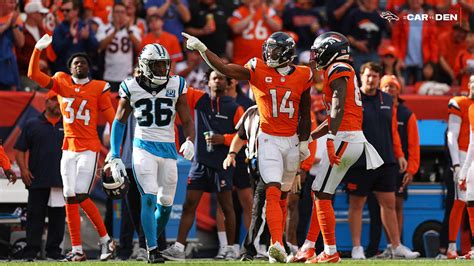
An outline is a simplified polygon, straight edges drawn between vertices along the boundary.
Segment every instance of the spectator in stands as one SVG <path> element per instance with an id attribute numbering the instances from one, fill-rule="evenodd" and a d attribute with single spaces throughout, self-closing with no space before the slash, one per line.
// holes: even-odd
<path id="1" fill-rule="evenodd" d="M 436 81 L 436 78 L 439 77 L 438 72 L 438 66 L 431 62 L 427 62 L 423 67 L 423 80 L 415 83 L 415 93 L 422 95 L 443 95 L 447 94 L 450 90 L 450 88 L 447 84 Z"/>
<path id="2" fill-rule="evenodd" d="M 59 104 L 56 92 L 50 91 L 46 94 L 45 111 L 40 115 L 27 121 L 23 128 L 14 148 L 17 152 L 16 159 L 20 168 L 22 180 L 28 190 L 26 237 L 27 245 L 24 250 L 23 258 L 32 261 L 36 259 L 41 249 L 42 237 L 45 226 L 45 218 L 48 217 L 48 234 L 45 249 L 47 258 L 58 260 L 64 258 L 60 246 L 63 241 L 66 215 L 64 207 L 65 203 L 62 191 L 63 186 L 60 171 L 61 150 L 64 134 Z"/>
<path id="3" fill-rule="evenodd" d="M 233 58 L 232 62 L 236 64 L 243 65 L 250 59 L 254 57 L 260 58 L 262 54 L 262 46 L 265 40 L 274 32 L 282 29 L 282 21 L 276 14 L 275 10 L 263 2 L 263 0 L 246 0 L 243 5 L 234 11 L 228 22 L 233 34 Z"/>
<path id="4" fill-rule="evenodd" d="M 18 64 L 21 83 L 21 89 L 29 91 L 41 89 L 40 88 L 35 81 L 30 80 L 27 76 L 27 72 L 30 58 L 36 43 L 45 33 L 43 26 L 43 19 L 45 14 L 49 13 L 49 10 L 44 7 L 40 2 L 29 2 L 25 7 L 25 12 L 27 15 L 23 32 L 26 39 L 22 48 L 17 49 Z M 44 72 L 48 72 L 47 67 L 48 69 L 46 53 L 41 58 L 40 64 Z"/>
<path id="5" fill-rule="evenodd" d="M 112 19 L 112 23 L 102 26 L 99 30 L 96 36 L 99 43 L 99 51 L 104 51 L 105 62 L 103 79 L 110 83 L 111 91 L 116 92 L 118 91 L 120 83 L 128 77 L 131 77 L 133 72 L 133 62 L 136 48 L 138 48 L 141 44 L 141 39 L 140 30 L 136 26 L 128 24 L 126 12 L 126 6 L 120 3 L 113 6 Z"/>
<path id="6" fill-rule="evenodd" d="M 403 83 L 402 66 L 401 68 L 402 63 L 400 59 L 398 59 L 398 52 L 396 48 L 392 45 L 382 45 L 379 50 L 379 55 L 381 60 L 381 64 L 383 69 L 382 75 L 395 75 L 398 79 L 400 82 L 400 84 L 403 88 L 404 81 Z"/>
<path id="7" fill-rule="evenodd" d="M 325 21 L 321 15 L 314 7 L 314 0 L 297 0 L 293 3 L 290 3 L 284 10 L 282 17 L 283 23 L 283 28 L 284 28 L 297 34 L 298 38 L 297 45 L 297 50 L 298 54 L 303 51 L 309 50 L 314 41 L 314 37 L 325 31 Z"/>
<path id="8" fill-rule="evenodd" d="M 163 25 L 163 19 L 157 14 L 152 14 L 147 17 L 148 24 L 150 32 L 144 36 L 138 51 L 139 53 L 146 44 L 156 43 L 160 44 L 166 48 L 170 56 L 172 62 L 171 67 L 171 72 L 174 72 L 175 70 L 176 63 L 183 60 L 183 55 L 181 47 L 178 38 L 174 35 L 164 30 Z"/>
<path id="9" fill-rule="evenodd" d="M 363 131 L 366 138 L 375 148 L 384 161 L 383 165 L 374 170 L 367 170 L 364 155 L 356 162 L 346 175 L 347 186 L 346 190 L 349 195 L 349 224 L 351 231 L 353 245 L 352 254 L 352 259 L 365 259 L 364 249 L 361 245 L 362 219 L 362 212 L 368 195 L 373 192 L 380 205 L 382 222 L 387 231 L 387 237 L 391 245 L 390 249 L 394 257 L 415 258 L 421 254 L 412 251 L 402 245 L 397 221 L 395 193 L 398 174 L 406 171 L 407 163 L 401 145 L 396 118 L 396 113 L 391 96 L 379 90 L 380 80 L 382 69 L 378 63 L 368 62 L 361 67 L 360 72 L 362 84 L 361 89 L 361 99 L 363 107 Z"/>
<path id="10" fill-rule="evenodd" d="M 140 36 L 143 37 L 148 31 L 146 20 L 138 16 L 137 12 L 138 13 L 141 7 L 141 1 L 139 0 L 124 0 L 123 2 L 126 7 L 126 11 L 128 18 L 128 24 L 131 28 L 132 25 L 137 26 L 140 31 Z"/>
<path id="11" fill-rule="evenodd" d="M 431 61 L 437 64 L 438 60 L 437 29 L 435 20 L 410 20 L 402 19 L 396 22 L 392 29 L 392 44 L 396 47 L 399 52 L 399 59 L 402 60 L 404 68 L 404 79 L 407 85 L 412 85 L 414 84 L 422 79 L 422 68 L 424 63 Z M 424 12 L 432 16 L 432 11 L 423 9 L 422 4 L 423 0 L 408 0 L 408 9 L 402 12 L 399 16 L 403 18 L 409 14 L 419 14 Z"/>
<path id="12" fill-rule="evenodd" d="M 9 182 L 14 184 L 16 181 L 17 177 L 15 173 L 11 168 L 11 165 L 10 160 L 5 152 L 5 151 L 2 145 L 2 141 L 0 138 L 0 169 L 1 167 L 6 177 L 9 181 Z"/>
<path id="13" fill-rule="evenodd" d="M 369 61 L 375 62 L 379 62 L 379 58 L 377 52 L 382 38 L 382 34 L 387 31 L 387 21 L 380 17 L 377 7 L 376 2 L 372 0 L 357 0 L 357 7 L 353 9 L 344 17 L 341 32 L 347 36 L 351 44 L 351 57 L 352 55 L 354 69 L 359 70 L 361 65 Z"/>
<path id="14" fill-rule="evenodd" d="M 0 90 L 14 90 L 20 88 L 20 80 L 18 66 L 16 57 L 14 53 L 14 47 L 21 48 L 24 44 L 24 35 L 21 28 L 21 21 L 15 0 L 4 0 L 0 5 L 0 83 Z"/>
<path id="15" fill-rule="evenodd" d="M 466 49 L 466 37 L 468 32 L 470 31 L 469 26 L 467 23 L 462 24 L 456 23 L 451 31 L 447 31 L 441 32 L 438 39 L 439 55 L 439 63 L 441 68 L 441 72 L 439 76 L 439 81 L 446 83 L 450 85 L 459 85 L 458 79 L 457 79 L 455 71 L 456 59 L 458 52 Z"/>
<path id="16" fill-rule="evenodd" d="M 186 25 L 185 31 L 190 34 L 197 37 L 208 47 L 218 55 L 223 56 L 226 50 L 226 45 L 228 38 L 228 33 L 227 16 L 222 5 L 215 0 L 199 0 L 195 6 L 191 10 L 191 20 Z"/>
<path id="17" fill-rule="evenodd" d="M 196 151 L 189 175 L 186 196 L 176 242 L 170 247 L 162 252 L 162 256 L 171 260 L 181 260 L 185 259 L 184 247 L 188 233 L 193 223 L 197 206 L 204 192 L 216 192 L 217 198 L 224 213 L 228 245 L 226 254 L 233 257 L 234 251 L 233 245 L 235 241 L 235 214 L 233 208 L 232 193 L 234 168 L 223 170 L 223 162 L 228 152 L 232 139 L 236 132 L 235 126 L 243 114 L 243 108 L 236 103 L 231 97 L 226 96 L 226 88 L 231 80 L 216 71 L 209 71 L 207 77 L 210 90 L 210 95 L 200 92 L 201 96 L 196 98 L 195 102 L 190 104 L 195 106 L 196 115 L 194 119 L 196 127 Z"/>
<path id="18" fill-rule="evenodd" d="M 180 43 L 184 42 L 183 41 L 183 37 L 181 34 L 184 30 L 184 24 L 189 22 L 191 19 L 191 13 L 190 15 L 188 0 L 147 0 L 145 4 L 145 8 L 147 12 L 147 16 L 155 13 L 162 18 L 164 22 L 163 29 L 177 37 Z"/>
<path id="19" fill-rule="evenodd" d="M 455 64 L 454 71 L 458 79 L 461 80 L 460 85 L 459 93 L 466 96 L 469 92 L 468 84 L 470 76 L 474 73 L 474 32 L 468 32 L 466 39 L 466 49 L 459 51 L 457 55 Z"/>
<path id="20" fill-rule="evenodd" d="M 98 17 L 103 21 L 101 22 L 105 25 L 110 24 L 108 23 L 112 21 L 112 12 L 114 7 L 114 3 L 117 1 L 111 0 L 83 0 L 84 14 L 84 19 L 87 20 L 91 19 L 93 17 Z"/>
<path id="21" fill-rule="evenodd" d="M 348 14 L 351 9 L 356 8 L 356 0 L 330 0 L 326 2 L 326 12 L 328 20 L 328 25 L 330 30 L 334 31 L 341 32 L 342 21 L 344 17 Z"/>
<path id="22" fill-rule="evenodd" d="M 407 160 L 408 164 L 406 172 L 400 173 L 396 181 L 396 209 L 399 232 L 403 232 L 403 211 L 404 201 L 408 198 L 407 188 L 408 184 L 412 181 L 414 176 L 418 170 L 420 163 L 420 148 L 417 121 L 415 114 L 404 105 L 404 101 L 400 97 L 401 86 L 396 76 L 392 75 L 386 75 L 381 78 L 380 86 L 381 90 L 391 95 L 393 99 L 394 107 L 396 108 L 398 129 L 403 151 Z M 371 214 L 371 228 L 376 228 L 379 230 L 370 230 L 370 234 L 377 234 L 379 235 L 370 237 L 371 241 L 368 247 L 376 247 L 378 251 L 379 241 L 373 240 L 380 240 L 381 230 L 380 208 L 376 200 L 369 202 L 369 206 Z M 386 258 L 391 258 L 390 245 L 379 257 Z M 371 255 L 375 253 L 374 251 L 370 252 L 368 248 L 368 252 Z"/>
<path id="23" fill-rule="evenodd" d="M 99 44 L 90 26 L 79 18 L 79 8 L 80 8 L 78 0 L 64 0 L 60 10 L 64 16 L 64 21 L 55 28 L 53 35 L 52 47 L 57 56 L 57 58 L 53 66 L 53 72 L 62 71 L 68 73 L 69 71 L 67 64 L 67 60 L 72 54 L 80 52 L 86 52 L 84 53 L 94 52 L 98 49 Z"/>

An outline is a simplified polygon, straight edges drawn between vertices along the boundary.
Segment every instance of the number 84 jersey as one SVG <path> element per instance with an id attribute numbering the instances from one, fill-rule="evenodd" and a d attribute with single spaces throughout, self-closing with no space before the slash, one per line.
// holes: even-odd
<path id="1" fill-rule="evenodd" d="M 324 75 L 323 96 L 324 103 L 329 115 L 331 107 L 333 91 L 330 86 L 331 82 L 339 78 L 343 77 L 347 79 L 346 97 L 344 105 L 344 114 L 340 126 L 339 131 L 362 131 L 362 121 L 363 117 L 361 96 L 356 77 L 355 72 L 351 65 L 341 62 L 337 62 L 332 64 L 326 69 Z"/>
<path id="2" fill-rule="evenodd" d="M 185 79 L 179 76 L 171 76 L 167 84 L 154 90 L 142 88 L 137 81 L 137 78 L 131 78 L 127 79 L 121 83 L 119 91 L 120 97 L 129 99 L 135 117 L 137 122 L 134 134 L 134 146 L 142 148 L 158 156 L 166 158 L 176 158 L 174 122 L 176 113 L 176 106 L 179 96 L 187 92 L 187 85 Z M 163 150 L 166 151 L 163 155 Z"/>

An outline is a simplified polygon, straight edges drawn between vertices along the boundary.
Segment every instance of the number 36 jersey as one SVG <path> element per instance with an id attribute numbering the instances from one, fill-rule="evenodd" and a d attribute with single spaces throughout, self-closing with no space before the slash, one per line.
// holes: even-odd
<path id="1" fill-rule="evenodd" d="M 127 79 L 121 83 L 119 91 L 120 97 L 129 99 L 131 107 L 133 108 L 133 114 L 137 122 L 134 134 L 134 146 L 142 148 L 155 155 L 165 158 L 176 158 L 177 154 L 176 152 L 175 139 L 174 122 L 176 114 L 176 104 L 180 95 L 187 93 L 187 85 L 185 79 L 179 76 L 171 76 L 164 88 L 153 91 L 148 91 L 141 87 L 135 78 L 131 78 Z"/>
<path id="2" fill-rule="evenodd" d="M 299 117 L 299 105 L 303 92 L 311 88 L 312 78 L 312 73 L 309 67 L 301 66 L 294 66 L 294 68 L 289 74 L 284 76 L 277 72 L 276 69 L 268 67 L 261 59 L 255 58 L 251 58 L 244 67 L 248 68 L 251 76 L 249 80 L 253 94 L 254 94 L 258 108 L 260 117 L 260 127 L 263 132 L 269 135 L 287 137 L 296 135 Z"/>

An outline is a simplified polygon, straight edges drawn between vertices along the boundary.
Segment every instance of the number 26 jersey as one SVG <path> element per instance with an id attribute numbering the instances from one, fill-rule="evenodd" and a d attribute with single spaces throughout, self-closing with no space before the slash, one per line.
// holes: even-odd
<path id="1" fill-rule="evenodd" d="M 260 117 L 260 127 L 263 132 L 269 135 L 287 137 L 296 135 L 299 117 L 299 106 L 302 93 L 311 88 L 312 78 L 312 73 L 310 67 L 300 66 L 295 66 L 288 75 L 283 76 L 275 69 L 267 66 L 262 59 L 252 58 L 248 62 L 244 67 L 248 68 L 251 76 L 249 82 L 256 101 Z"/>

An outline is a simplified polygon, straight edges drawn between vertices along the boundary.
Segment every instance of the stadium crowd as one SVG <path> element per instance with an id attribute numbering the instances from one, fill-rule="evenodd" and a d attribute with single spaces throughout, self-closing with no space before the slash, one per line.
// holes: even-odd
<path id="1" fill-rule="evenodd" d="M 349 171 L 346 190 L 350 196 L 349 218 L 353 243 L 352 258 L 359 259 L 376 256 L 384 258 L 399 257 L 414 258 L 420 255 L 402 246 L 400 237 L 403 221 L 403 202 L 407 195 L 406 187 L 417 173 L 420 162 L 419 141 L 415 115 L 403 104 L 403 94 L 410 93 L 429 95 L 464 95 L 469 97 L 455 97 L 450 101 L 448 139 L 455 182 L 460 182 L 459 177 L 468 148 L 469 132 L 468 108 L 474 99 L 474 34 L 470 26 L 474 20 L 474 5 L 473 1 L 421 0 L 320 0 L 232 0 L 115 0 L 0 0 L 0 91 L 44 91 L 31 74 L 32 56 L 38 41 L 45 34 L 52 35 L 52 44 L 44 48 L 39 59 L 39 69 L 50 76 L 60 71 L 67 72 L 79 52 L 89 55 L 88 70 L 91 78 L 108 82 L 112 92 L 119 92 L 123 80 L 136 75 L 137 57 L 147 44 L 161 44 L 171 57 L 171 72 L 185 78 L 188 85 L 187 99 L 196 130 L 196 155 L 203 159 L 193 167 L 188 183 L 188 192 L 176 243 L 166 250 L 166 237 L 159 231 L 158 248 L 173 259 L 183 259 L 187 235 L 195 217 L 195 211 L 203 192 L 216 192 L 219 205 L 216 216 L 219 247 L 216 259 L 241 259 L 241 250 L 237 235 L 240 217 L 245 228 L 250 231 L 242 248 L 243 259 L 266 258 L 270 234 L 259 230 L 264 221 L 251 209 L 262 209 L 265 198 L 259 198 L 258 172 L 252 168 L 255 159 L 242 151 L 228 153 L 235 134 L 251 143 L 256 141 L 245 119 L 255 119 L 244 110 L 251 110 L 254 103 L 249 84 L 225 76 L 209 68 L 197 51 L 187 50 L 183 31 L 198 38 L 212 51 L 226 62 L 244 65 L 253 57 L 261 58 L 264 41 L 274 32 L 284 31 L 296 40 L 296 64 L 309 66 L 310 62 L 310 49 L 317 36 L 329 31 L 342 32 L 351 43 L 350 59 L 361 86 L 361 104 L 364 108 L 364 134 L 386 163 L 376 170 L 367 170 L 356 163 Z M 278 202 L 287 217 L 283 223 L 286 250 L 300 260 L 311 258 L 324 248 L 318 234 L 304 229 L 316 219 L 311 186 L 320 167 L 325 138 L 310 143 L 311 155 L 301 163 L 287 199 Z M 131 155 L 135 120 L 130 116 L 124 140 L 122 155 L 130 181 L 130 188 L 123 208 L 126 225 L 122 225 L 117 257 L 126 260 L 132 255 L 133 228 L 138 234 L 140 250 L 133 256 L 138 260 L 149 260 L 146 243 L 150 240 L 140 228 L 140 210 L 127 205 L 147 207 L 140 203 L 140 186 L 133 177 L 132 158 L 125 159 L 125 154 Z M 59 186 L 56 181 L 34 186 L 40 174 L 31 173 L 24 157 L 26 151 L 40 160 L 43 155 L 30 152 L 38 148 L 31 144 L 36 136 L 26 133 L 26 127 L 15 147 L 23 181 L 30 191 L 31 204 L 41 198 L 45 206 L 56 207 L 61 204 L 46 205 L 44 189 Z M 457 194 L 449 220 L 449 238 L 441 244 L 440 257 L 454 258 L 458 256 L 455 243 L 466 201 Z M 324 70 L 313 72 L 311 95 L 311 131 L 324 122 L 327 116 L 322 97 Z M 371 233 L 371 244 L 365 253 L 360 243 L 362 209 L 367 199 L 370 207 L 371 222 L 379 230 Z M 27 229 L 28 245 L 18 258 L 36 260 L 40 247 L 38 223 L 30 222 Z M 56 126 L 59 120 L 56 94 L 47 93 L 45 116 L 37 124 L 47 121 Z M 105 221 L 106 231 L 101 226 L 98 218 L 91 217 L 100 234 L 102 255 L 115 249 L 107 233 L 111 234 L 110 219 Z M 407 14 L 436 14 L 457 14 L 458 21 L 406 20 Z M 47 256 L 54 259 L 62 258 L 56 234 L 48 241 Z M 378 252 L 382 223 L 391 242 L 385 251 Z M 230 172 L 221 168 L 227 155 L 235 158 L 235 171 Z M 48 220 L 64 220 L 64 212 L 51 207 Z M 29 206 L 29 219 L 44 220 L 45 212 L 34 213 L 35 205 Z M 399 20 L 387 20 L 381 11 L 391 11 Z M 231 122 L 226 124 L 219 120 L 219 114 L 232 117 Z M 194 110 L 211 114 L 208 119 L 201 116 L 194 117 Z M 79 203 L 84 210 L 93 209 L 87 200 Z M 103 138 L 104 145 L 112 141 L 106 129 Z M 204 181 L 194 176 L 205 172 L 209 177 Z M 59 171 L 59 162 L 47 166 L 55 169 Z M 214 105 L 222 109 L 215 115 Z M 187 139 L 181 134 L 181 145 Z M 114 122 L 108 115 L 109 127 Z M 4 170 L 10 169 L 5 161 Z M 470 250 L 463 248 L 463 255 Z"/>

